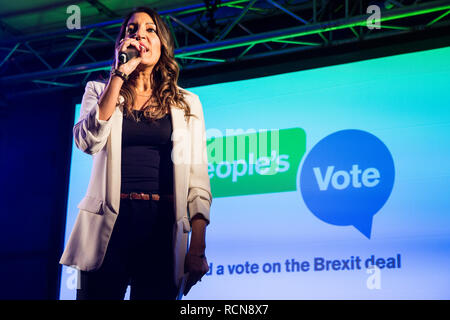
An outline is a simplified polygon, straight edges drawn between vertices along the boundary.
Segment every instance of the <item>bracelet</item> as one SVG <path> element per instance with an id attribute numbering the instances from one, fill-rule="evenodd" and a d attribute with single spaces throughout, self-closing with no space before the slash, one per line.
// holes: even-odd
<path id="1" fill-rule="evenodd" d="M 127 81 L 129 76 L 124 73 L 116 69 L 114 69 L 111 71 L 111 75 L 116 75 L 120 77 L 123 81 Z"/>

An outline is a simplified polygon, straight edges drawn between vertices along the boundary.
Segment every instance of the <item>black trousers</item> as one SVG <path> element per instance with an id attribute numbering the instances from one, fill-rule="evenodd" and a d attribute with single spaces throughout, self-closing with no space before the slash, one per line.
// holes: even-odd
<path id="1" fill-rule="evenodd" d="M 131 285 L 130 300 L 172 300 L 176 298 L 177 292 L 173 276 L 174 265 L 172 243 L 173 239 L 174 211 L 172 203 L 164 201 L 121 199 L 119 213 L 108 246 L 104 260 L 100 268 L 94 271 L 80 271 L 79 289 L 77 289 L 77 300 L 123 300 L 126 292 L 127 286 Z"/>

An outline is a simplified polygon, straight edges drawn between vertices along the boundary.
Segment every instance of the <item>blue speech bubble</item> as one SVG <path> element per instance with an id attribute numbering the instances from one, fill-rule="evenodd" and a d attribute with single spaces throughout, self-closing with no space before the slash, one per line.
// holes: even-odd
<path id="1" fill-rule="evenodd" d="M 302 196 L 307 207 L 316 217 L 325 222 L 333 225 L 342 226 L 352 225 L 369 239 L 371 235 L 373 216 L 382 208 L 389 197 L 393 187 L 395 172 L 393 159 L 391 154 L 383 142 L 375 136 L 365 131 L 351 129 L 336 132 L 324 138 L 314 146 L 305 159 L 300 175 L 300 186 Z"/>

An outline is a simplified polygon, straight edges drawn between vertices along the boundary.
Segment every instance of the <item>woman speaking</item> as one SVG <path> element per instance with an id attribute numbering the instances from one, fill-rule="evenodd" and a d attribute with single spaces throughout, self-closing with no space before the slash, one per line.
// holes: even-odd
<path id="1" fill-rule="evenodd" d="M 93 163 L 89 185 L 85 196 L 78 206 L 80 210 L 60 263 L 80 269 L 80 276 L 76 299 L 123 299 L 128 285 L 131 287 L 130 299 L 175 299 L 178 294 L 186 294 L 209 269 L 205 254 L 205 230 L 209 222 L 209 212 L 212 199 L 207 162 L 205 126 L 202 107 L 198 96 L 177 86 L 179 69 L 174 57 L 173 39 L 161 17 L 152 9 L 141 7 L 126 15 L 116 42 L 114 62 L 108 82 L 88 81 L 82 101 L 80 117 L 73 130 L 76 146 L 84 152 L 93 155 Z M 191 231 L 190 243 L 188 248 L 188 235 Z"/>

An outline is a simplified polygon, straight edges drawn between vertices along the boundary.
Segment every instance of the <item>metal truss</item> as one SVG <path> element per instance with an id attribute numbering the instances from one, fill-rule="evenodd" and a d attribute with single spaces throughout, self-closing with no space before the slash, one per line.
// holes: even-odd
<path id="1" fill-rule="evenodd" d="M 384 1 L 344 0 L 294 0 L 290 1 L 260 0 L 243 0 L 231 1 L 205 0 L 204 3 L 182 8 L 160 11 L 175 39 L 175 55 L 182 69 L 189 70 L 224 64 L 292 53 L 319 48 L 413 32 L 417 32 L 450 25 L 450 1 L 414 1 L 388 0 Z M 19 36 L 0 41 L 0 84 L 3 89 L 16 86 L 20 82 L 24 93 L 50 91 L 56 88 L 83 86 L 93 72 L 109 70 L 111 65 L 115 39 L 123 19 L 116 19 L 111 21 L 85 26 L 78 30 L 63 30 L 42 34 Z M 367 22 L 372 13 L 367 13 L 367 8 L 374 3 L 381 9 L 380 20 Z M 109 16 L 114 17 L 114 12 L 102 6 Z M 378 23 L 379 28 L 371 28 L 373 22 Z M 5 96 L 13 96 L 18 93 L 10 92 Z M 99 6 L 98 1 L 88 1 Z"/>

